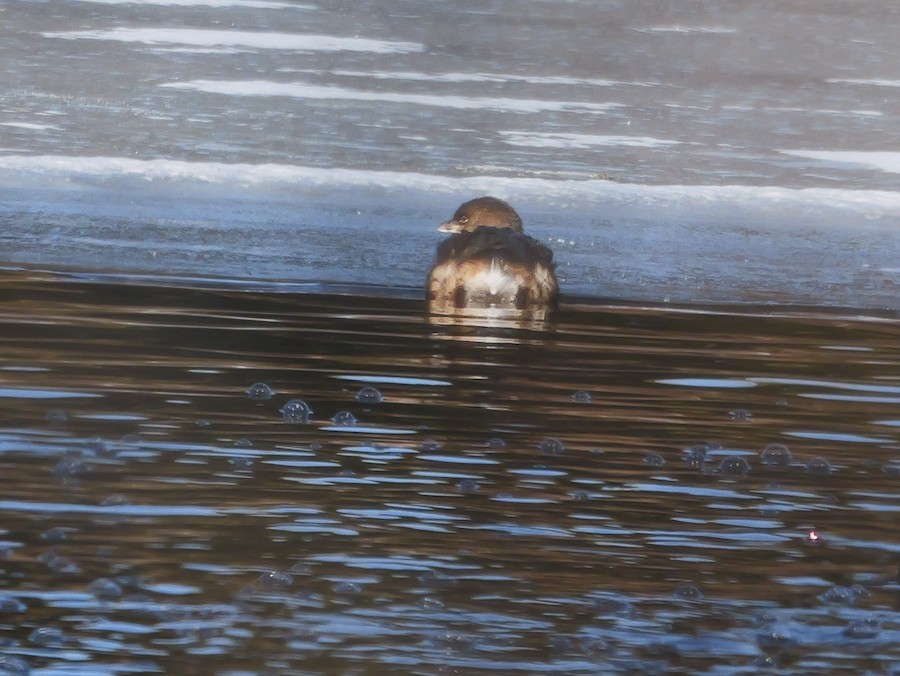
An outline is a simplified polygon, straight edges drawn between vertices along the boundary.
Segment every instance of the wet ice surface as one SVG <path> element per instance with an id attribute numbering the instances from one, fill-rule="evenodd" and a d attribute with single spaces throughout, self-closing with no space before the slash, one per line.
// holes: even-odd
<path id="1" fill-rule="evenodd" d="M 12 673 L 374 673 L 757 673 L 768 668 L 786 673 L 895 673 L 900 667 L 900 499 L 900 399 L 898 321 L 890 315 L 601 305 L 564 306 L 557 323 L 543 329 L 426 320 L 421 301 L 381 296 L 306 294 L 282 287 L 152 285 L 7 272 L 0 278 L 0 397 L 3 401 L 0 591 L 1 665 Z M 293 400 L 299 419 L 282 414 Z"/>
<path id="2" fill-rule="evenodd" d="M 527 229 L 555 249 L 564 293 L 640 300 L 778 302 L 873 308 L 894 307 L 900 284 L 900 240 L 896 235 L 898 157 L 900 57 L 896 38 L 900 9 L 879 0 L 842 4 L 809 0 L 769 6 L 736 2 L 493 2 L 477 8 L 444 3 L 305 3 L 229 0 L 16 2 L 0 8 L 0 144 L 0 258 L 8 263 L 210 277 L 421 287 L 441 222 L 465 199 L 487 193 L 511 200 L 524 216 Z"/>

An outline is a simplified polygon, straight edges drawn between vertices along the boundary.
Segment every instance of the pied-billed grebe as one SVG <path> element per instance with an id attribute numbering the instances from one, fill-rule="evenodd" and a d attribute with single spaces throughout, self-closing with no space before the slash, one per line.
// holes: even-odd
<path id="1" fill-rule="evenodd" d="M 552 250 L 522 232 L 522 220 L 511 206 L 500 199 L 486 196 L 463 203 L 454 214 L 451 220 L 439 226 L 439 231 L 455 233 L 439 244 L 435 263 L 429 274 L 427 286 L 429 303 L 432 310 L 442 312 L 473 308 L 479 309 L 494 308 L 517 310 L 553 310 L 556 306 L 559 291 Z"/>

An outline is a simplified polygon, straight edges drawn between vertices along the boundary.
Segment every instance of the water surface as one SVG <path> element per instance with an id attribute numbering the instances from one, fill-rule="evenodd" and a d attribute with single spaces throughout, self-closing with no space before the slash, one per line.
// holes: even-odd
<path id="1" fill-rule="evenodd" d="M 2 664 L 10 673 L 418 673 L 859 673 L 890 674 L 900 669 L 900 542 L 896 525 L 900 506 L 900 352 L 895 314 L 791 309 L 565 303 L 556 322 L 544 327 L 429 320 L 419 297 L 380 290 L 105 277 L 16 271 L 0 276 L 0 469 L 4 475 L 0 528 Z"/>
<path id="2" fill-rule="evenodd" d="M 0 470 L 0 671 L 19 674 L 174 673 L 256 674 L 613 673 L 897 673 L 900 668 L 899 500 L 900 416 L 898 170 L 899 9 L 886 2 L 545 2 L 295 2 L 287 0 L 18 0 L 0 4 Z M 554 323 L 526 325 L 427 318 L 421 291 L 441 223 L 464 200 L 484 193 L 510 200 L 557 258 L 565 302 Z"/>

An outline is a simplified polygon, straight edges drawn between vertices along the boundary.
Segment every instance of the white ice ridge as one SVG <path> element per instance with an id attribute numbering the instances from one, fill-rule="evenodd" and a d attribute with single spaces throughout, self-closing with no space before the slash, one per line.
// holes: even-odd
<path id="1" fill-rule="evenodd" d="M 305 51 L 344 51 L 378 53 L 382 54 L 420 52 L 424 50 L 424 46 L 419 43 L 296 33 L 188 29 L 178 28 L 122 28 L 113 29 L 52 32 L 47 32 L 40 34 L 49 38 L 101 40 L 138 43 L 152 45 L 178 45 L 196 47 L 221 47 Z"/>
<path id="2" fill-rule="evenodd" d="M 226 187 L 278 189 L 285 186 L 295 189 L 328 187 L 340 189 L 356 187 L 440 194 L 471 194 L 487 192 L 532 202 L 572 203 L 616 202 L 620 205 L 640 205 L 649 207 L 694 206 L 744 207 L 753 210 L 766 207 L 776 211 L 791 208 L 803 211 L 824 207 L 830 210 L 848 210 L 863 218 L 879 218 L 900 212 L 900 192 L 894 191 L 829 188 L 789 188 L 774 186 L 708 185 L 647 185 L 588 180 L 490 176 L 453 177 L 409 172 L 314 167 L 271 163 L 261 164 L 198 162 L 164 159 L 145 160 L 121 157 L 76 157 L 49 155 L 0 155 L 0 171 L 9 173 L 9 180 L 34 182 L 38 186 L 46 179 L 57 179 L 69 183 L 107 181 L 126 179 L 180 183 L 189 181 Z M 0 185 L 5 178 L 0 174 Z"/>
<path id="3" fill-rule="evenodd" d="M 501 83 L 508 82 L 522 82 L 545 85 L 580 85 L 596 87 L 611 87 L 619 85 L 646 87 L 654 86 L 654 82 L 634 82 L 595 78 L 584 78 L 565 76 L 526 75 L 503 72 L 466 72 L 424 73 L 408 71 L 386 71 L 332 70 L 332 75 L 347 77 L 357 77 L 371 79 L 394 80 L 424 82 L 437 82 L 458 83 L 481 82 Z M 318 73 L 321 71 L 306 71 L 300 70 L 294 72 L 311 72 Z"/>
<path id="4" fill-rule="evenodd" d="M 361 90 L 332 86 L 315 85 L 297 82 L 280 82 L 263 80 L 230 81 L 208 80 L 196 80 L 187 82 L 165 83 L 162 87 L 234 96 L 274 96 L 321 100 L 351 100 L 396 103 L 457 109 L 492 110 L 525 113 L 574 110 L 605 112 L 623 104 L 509 98 L 499 97 L 475 97 L 452 95 L 440 95 Z"/>
<path id="5" fill-rule="evenodd" d="M 882 151 L 865 152 L 861 151 L 828 151 L 794 150 L 781 150 L 782 153 L 798 157 L 834 164 L 845 164 L 872 168 L 891 173 L 900 173 L 900 152 Z"/>
<path id="6" fill-rule="evenodd" d="M 548 148 L 579 148 L 602 147 L 624 147 L 657 148 L 679 145 L 679 141 L 642 136 L 610 135 L 598 135 L 575 133 L 500 131 L 500 134 L 506 144 L 517 146 Z"/>
<path id="7" fill-rule="evenodd" d="M 94 4 L 113 5 L 144 5 L 194 7 L 243 7 L 255 9 L 315 9 L 314 5 L 306 5 L 297 3 L 273 2 L 266 0 L 80 0 Z"/>

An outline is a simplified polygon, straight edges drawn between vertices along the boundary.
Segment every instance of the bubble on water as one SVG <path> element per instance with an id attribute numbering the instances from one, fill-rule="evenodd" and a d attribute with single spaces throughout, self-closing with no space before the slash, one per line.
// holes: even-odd
<path id="1" fill-rule="evenodd" d="M 3 676 L 27 676 L 31 673 L 29 664 L 24 659 L 9 655 L 0 654 L 0 673 Z"/>
<path id="2" fill-rule="evenodd" d="M 421 604 L 422 609 L 426 611 L 430 611 L 443 610 L 445 607 L 444 603 L 439 599 L 429 596 L 427 596 L 422 599 Z"/>
<path id="3" fill-rule="evenodd" d="M 149 604 L 145 611 L 146 612 L 160 621 L 165 622 L 178 622 L 185 621 L 190 619 L 190 612 L 187 607 L 172 603 L 162 603 L 158 605 Z"/>
<path id="4" fill-rule="evenodd" d="M 276 393 L 270 386 L 262 382 L 256 382 L 246 389 L 246 394 L 251 400 L 258 401 L 267 401 L 273 398 Z"/>
<path id="5" fill-rule="evenodd" d="M 52 647 L 62 645 L 65 641 L 65 636 L 63 632 L 57 628 L 53 627 L 38 627 L 29 634 L 28 640 L 36 645 L 43 647 Z"/>
<path id="6" fill-rule="evenodd" d="M 684 462 L 692 469 L 700 469 L 710 459 L 708 446 L 704 445 L 697 445 L 684 450 L 683 455 Z"/>
<path id="7" fill-rule="evenodd" d="M 352 427 L 356 425 L 358 421 L 357 419 L 350 411 L 342 410 L 335 414 L 332 418 L 334 425 L 342 427 Z"/>
<path id="8" fill-rule="evenodd" d="M 201 619 L 223 619 L 232 617 L 233 610 L 230 609 L 223 606 L 195 606 L 194 614 Z"/>
<path id="9" fill-rule="evenodd" d="M 717 468 L 717 473 L 724 475 L 738 477 L 745 477 L 750 471 L 750 465 L 742 456 L 728 456 L 721 460 Z"/>
<path id="10" fill-rule="evenodd" d="M 81 573 L 81 568 L 72 560 L 53 551 L 49 551 L 41 553 L 36 559 L 47 566 L 51 571 L 57 574 L 76 574 Z"/>
<path id="11" fill-rule="evenodd" d="M 883 472 L 889 476 L 894 477 L 900 477 L 900 461 L 890 461 L 882 466 Z"/>
<path id="12" fill-rule="evenodd" d="M 492 437 L 487 440 L 485 444 L 487 448 L 503 448 L 507 446 L 505 440 L 499 437 Z"/>
<path id="13" fill-rule="evenodd" d="M 45 542 L 50 543 L 60 543 L 68 540 L 71 533 L 77 532 L 77 529 L 68 527 L 62 527 L 56 526 L 48 529 L 40 534 L 40 539 Z"/>
<path id="14" fill-rule="evenodd" d="M 634 614 L 634 606 L 627 600 L 619 597 L 611 596 L 604 596 L 593 600 L 593 612 L 596 617 L 608 617 L 617 616 L 626 617 Z"/>
<path id="15" fill-rule="evenodd" d="M 262 573 L 257 580 L 257 588 L 268 591 L 275 591 L 284 590 L 293 585 L 294 579 L 292 575 L 281 571 L 273 570 Z"/>
<path id="16" fill-rule="evenodd" d="M 5 593 L 0 592 L 0 614 L 25 613 L 28 608 L 26 604 L 17 598 Z"/>
<path id="17" fill-rule="evenodd" d="M 355 397 L 358 402 L 365 404 L 377 404 L 383 402 L 383 397 L 381 393 L 377 388 L 370 386 L 365 386 L 358 391 Z"/>
<path id="18" fill-rule="evenodd" d="M 666 465 L 666 461 L 664 457 L 659 454 L 655 453 L 649 453 L 644 456 L 643 460 L 644 464 L 650 467 L 657 468 L 661 468 Z"/>
<path id="19" fill-rule="evenodd" d="M 63 479 L 75 477 L 88 472 L 91 468 L 90 466 L 77 451 L 68 451 L 54 466 L 51 472 L 54 477 Z"/>
<path id="20" fill-rule="evenodd" d="M 698 587 L 690 583 L 682 583 L 677 587 L 673 593 L 675 597 L 683 600 L 694 601 L 699 601 L 704 598 L 703 594 Z"/>
<path id="21" fill-rule="evenodd" d="M 762 463 L 768 466 L 789 466 L 793 459 L 792 453 L 784 444 L 774 443 L 765 447 L 761 454 L 761 459 Z"/>
<path id="22" fill-rule="evenodd" d="M 573 639 L 570 637 L 562 635 L 554 635 L 549 638 L 547 647 L 554 652 L 568 652 L 572 650 L 575 644 Z"/>
<path id="23" fill-rule="evenodd" d="M 420 450 L 428 452 L 432 452 L 440 450 L 442 448 L 443 444 L 436 440 L 429 438 L 422 441 L 419 446 Z"/>
<path id="24" fill-rule="evenodd" d="M 103 499 L 99 504 L 104 507 L 111 507 L 128 505 L 132 503 L 129 498 L 123 494 L 113 494 Z"/>
<path id="25" fill-rule="evenodd" d="M 294 563 L 290 569 L 290 573 L 294 575 L 302 575 L 307 576 L 312 574 L 313 570 L 312 565 L 304 561 Z"/>
<path id="26" fill-rule="evenodd" d="M 825 592 L 819 596 L 819 599 L 825 603 L 840 605 L 852 605 L 852 595 L 847 587 L 839 586 L 835 586 L 830 588 Z"/>
<path id="27" fill-rule="evenodd" d="M 236 470 L 242 471 L 249 470 L 254 464 L 252 459 L 245 456 L 233 456 L 229 458 L 228 463 Z"/>
<path id="28" fill-rule="evenodd" d="M 753 622 L 755 626 L 762 627 L 773 624 L 777 619 L 776 615 L 768 610 L 763 610 L 753 615 Z"/>
<path id="29" fill-rule="evenodd" d="M 577 403 L 591 403 L 593 399 L 591 394 L 586 391 L 581 390 L 575 392 L 572 396 L 572 400 Z"/>
<path id="30" fill-rule="evenodd" d="M 543 455 L 561 455 L 565 450 L 565 445 L 559 439 L 552 437 L 548 437 L 541 441 L 538 446 L 539 452 Z"/>
<path id="31" fill-rule="evenodd" d="M 451 587 L 456 584 L 456 580 L 452 577 L 438 570 L 427 569 L 420 574 L 418 579 L 423 586 L 434 588 L 446 588 Z"/>
<path id="32" fill-rule="evenodd" d="M 578 645 L 582 653 L 588 656 L 599 656 L 610 651 L 609 644 L 605 639 L 597 636 L 586 635 L 578 637 Z"/>
<path id="33" fill-rule="evenodd" d="M 126 450 L 126 446 L 119 441 L 109 441 L 102 453 L 95 453 L 96 457 L 111 458 L 117 458 Z"/>
<path id="34" fill-rule="evenodd" d="M 120 599 L 124 591 L 120 584 L 108 578 L 98 578 L 91 583 L 88 588 L 88 592 L 99 599 L 108 601 Z"/>
<path id="35" fill-rule="evenodd" d="M 61 574 L 72 575 L 81 572 L 81 567 L 71 559 L 51 549 L 38 555 L 37 559 L 55 573 Z"/>
<path id="36" fill-rule="evenodd" d="M 239 438 L 233 442 L 233 446 L 241 448 L 246 448 L 253 447 L 253 443 L 250 439 L 246 438 Z"/>
<path id="37" fill-rule="evenodd" d="M 51 425 L 62 425 L 68 421 L 68 415 L 63 409 L 50 409 L 45 415 L 46 421 Z"/>
<path id="38" fill-rule="evenodd" d="M 576 501 L 586 501 L 590 500 L 591 496 L 590 492 L 584 489 L 579 489 L 573 491 L 569 494 L 572 499 Z"/>
<path id="39" fill-rule="evenodd" d="M 356 595 L 361 593 L 363 589 L 361 584 L 353 581 L 337 581 L 332 586 L 332 590 L 335 594 L 344 595 Z"/>
<path id="40" fill-rule="evenodd" d="M 469 478 L 465 478 L 460 481 L 457 485 L 457 487 L 461 493 L 468 494 L 476 493 L 479 489 L 479 485 L 475 479 Z"/>
<path id="41" fill-rule="evenodd" d="M 870 597 L 870 592 L 861 585 L 856 584 L 851 587 L 837 585 L 830 588 L 820 595 L 819 599 L 824 603 L 832 605 L 850 606 L 854 606 L 858 600 Z"/>
<path id="42" fill-rule="evenodd" d="M 98 437 L 85 440 L 85 446 L 88 451 L 94 455 L 104 457 L 110 455 L 114 455 L 113 451 L 105 440 Z"/>
<path id="43" fill-rule="evenodd" d="M 731 419 L 735 421 L 746 421 L 752 419 L 752 414 L 749 410 L 743 409 L 732 409 L 728 414 Z"/>
<path id="44" fill-rule="evenodd" d="M 435 635 L 432 639 L 433 643 L 443 650 L 466 653 L 474 651 L 477 644 L 476 637 L 453 631 L 444 631 Z"/>
<path id="45" fill-rule="evenodd" d="M 134 589 L 139 587 L 143 584 L 141 578 L 134 574 L 122 574 L 114 578 L 115 582 L 124 588 L 130 588 Z"/>
<path id="46" fill-rule="evenodd" d="M 285 404 L 280 410 L 283 416 L 284 422 L 291 424 L 305 424 L 309 423 L 309 419 L 313 412 L 311 408 L 302 399 L 292 399 Z"/>
<path id="47" fill-rule="evenodd" d="M 851 594 L 855 597 L 855 600 L 871 598 L 871 594 L 866 588 L 859 584 L 855 584 L 850 587 Z"/>
<path id="48" fill-rule="evenodd" d="M 825 459 L 821 457 L 818 457 L 806 463 L 806 473 L 816 476 L 826 476 L 832 474 L 833 470 L 831 464 Z"/>
<path id="49" fill-rule="evenodd" d="M 880 626 L 877 620 L 870 618 L 852 621 L 842 632 L 844 636 L 855 639 L 872 639 L 877 638 L 880 633 Z"/>
<path id="50" fill-rule="evenodd" d="M 771 653 L 781 653 L 792 649 L 797 646 L 798 641 L 792 634 L 780 629 L 758 634 L 756 635 L 756 641 L 760 648 L 765 651 Z"/>

